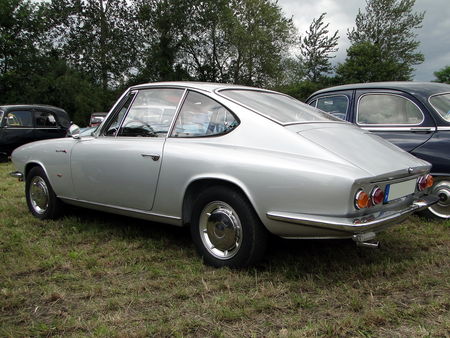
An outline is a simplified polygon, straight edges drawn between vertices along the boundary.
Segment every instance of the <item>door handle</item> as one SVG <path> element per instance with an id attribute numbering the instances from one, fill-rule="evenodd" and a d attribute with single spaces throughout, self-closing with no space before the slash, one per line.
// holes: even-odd
<path id="1" fill-rule="evenodd" d="M 153 161 L 158 161 L 160 159 L 160 155 L 156 154 L 141 154 L 142 157 L 151 157 Z"/>

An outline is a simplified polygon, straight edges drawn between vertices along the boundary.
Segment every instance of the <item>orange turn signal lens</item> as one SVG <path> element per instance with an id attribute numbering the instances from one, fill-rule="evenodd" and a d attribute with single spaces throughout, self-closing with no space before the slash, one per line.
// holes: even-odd
<path id="1" fill-rule="evenodd" d="M 434 179 L 432 175 L 428 174 L 426 177 L 426 188 L 432 187 L 434 183 Z"/>
<path id="2" fill-rule="evenodd" d="M 361 209 L 366 208 L 369 206 L 369 199 L 370 201 L 368 194 L 361 190 L 360 190 L 356 193 L 355 198 L 355 206 L 357 209 Z"/>

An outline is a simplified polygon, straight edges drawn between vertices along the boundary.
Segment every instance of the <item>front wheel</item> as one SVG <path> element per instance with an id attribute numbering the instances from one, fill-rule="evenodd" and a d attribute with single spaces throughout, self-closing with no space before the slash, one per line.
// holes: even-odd
<path id="1" fill-rule="evenodd" d="M 191 226 L 191 235 L 199 253 L 203 258 L 206 264 L 216 267 L 243 267 L 252 265 L 258 262 L 264 254 L 267 244 L 268 234 L 246 197 L 234 189 L 222 186 L 214 186 L 207 189 L 202 193 L 194 204 Z"/>
<path id="2" fill-rule="evenodd" d="M 25 189 L 27 204 L 30 211 L 34 216 L 40 219 L 54 219 L 58 217 L 62 209 L 62 203 L 56 196 L 52 188 L 44 171 L 41 167 L 33 167 L 27 175 Z"/>

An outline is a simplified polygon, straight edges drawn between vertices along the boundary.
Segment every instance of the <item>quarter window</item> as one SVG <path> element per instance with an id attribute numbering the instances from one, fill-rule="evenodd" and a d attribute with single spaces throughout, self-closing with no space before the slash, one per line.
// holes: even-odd
<path id="1" fill-rule="evenodd" d="M 129 95 L 125 102 L 118 112 L 115 113 L 115 114 L 107 124 L 104 134 L 106 136 L 115 136 L 117 132 L 121 122 L 131 103 L 133 101 L 134 95 L 130 94 L 132 95 Z"/>
<path id="2" fill-rule="evenodd" d="M 413 102 L 406 98 L 398 95 L 386 94 L 368 94 L 361 97 L 358 104 L 357 123 L 363 125 L 415 125 L 419 124 L 423 121 L 424 117 L 422 112 Z"/>
<path id="3" fill-rule="evenodd" d="M 323 97 L 318 99 L 316 107 L 334 116 L 344 120 L 346 119 L 349 101 L 347 97 L 342 95 L 334 96 Z"/>
<path id="4" fill-rule="evenodd" d="M 189 92 L 178 117 L 175 126 L 172 136 L 177 137 L 199 137 L 219 135 L 227 133 L 237 127 L 239 123 L 237 119 L 229 110 L 216 101 L 204 95 L 194 92 Z"/>
<path id="5" fill-rule="evenodd" d="M 33 127 L 32 115 L 31 111 L 14 111 L 6 114 L 6 126 L 11 127 Z"/>
<path id="6" fill-rule="evenodd" d="M 450 93 L 445 93 L 447 94 L 441 94 L 430 97 L 429 101 L 430 101 L 431 104 L 437 111 L 441 116 L 443 118 L 447 121 L 450 122 Z"/>
<path id="7" fill-rule="evenodd" d="M 166 136 L 171 124 L 178 105 L 184 92 L 184 89 L 149 89 L 139 91 L 123 122 L 118 134 L 118 136 L 129 137 L 162 137 Z"/>
<path id="8" fill-rule="evenodd" d="M 56 128 L 57 126 L 56 119 L 54 115 L 52 113 L 48 112 L 36 112 L 35 115 L 36 127 L 39 128 Z"/>

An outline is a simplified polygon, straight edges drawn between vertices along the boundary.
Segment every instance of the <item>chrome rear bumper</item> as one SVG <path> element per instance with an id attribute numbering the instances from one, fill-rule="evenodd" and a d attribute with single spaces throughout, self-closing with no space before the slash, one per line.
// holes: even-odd
<path id="1" fill-rule="evenodd" d="M 363 233 L 370 231 L 377 232 L 392 224 L 401 222 L 414 212 L 424 209 L 438 202 L 439 198 L 436 196 L 429 195 L 413 201 L 411 205 L 401 211 L 395 210 L 382 212 L 357 218 L 341 218 L 337 217 L 313 215 L 284 212 L 269 212 L 266 214 L 268 218 L 273 220 L 327 229 L 341 231 L 354 234 Z"/>

